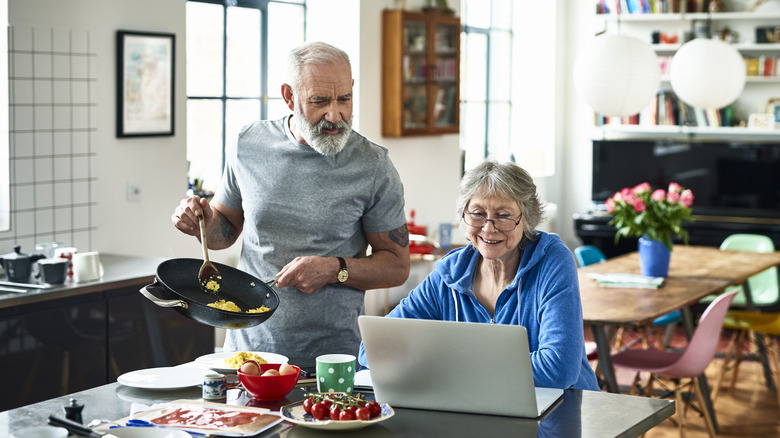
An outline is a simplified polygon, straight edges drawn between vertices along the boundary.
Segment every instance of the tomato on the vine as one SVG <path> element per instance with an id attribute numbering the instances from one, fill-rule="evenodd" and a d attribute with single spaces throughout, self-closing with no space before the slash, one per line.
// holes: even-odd
<path id="1" fill-rule="evenodd" d="M 311 414 L 314 419 L 319 420 L 323 420 L 328 414 L 328 408 L 323 402 L 319 402 L 312 405 L 311 410 Z"/>
<path id="2" fill-rule="evenodd" d="M 339 420 L 342 421 L 346 421 L 355 420 L 355 414 L 351 411 L 348 409 L 343 411 L 342 411 L 339 416 Z"/>
<path id="3" fill-rule="evenodd" d="M 331 420 L 339 420 L 339 416 L 341 412 L 341 409 L 337 406 L 332 406 L 329 412 L 329 417 L 330 415 Z"/>
<path id="4" fill-rule="evenodd" d="M 370 411 L 365 407 L 361 407 L 356 410 L 356 411 L 355 415 L 358 420 L 366 421 L 370 420 L 371 416 Z"/>
<path id="5" fill-rule="evenodd" d="M 310 414 L 312 406 L 315 402 L 315 401 L 314 397 L 310 397 L 306 399 L 305 399 L 303 403 L 303 408 L 305 412 Z"/>
<path id="6" fill-rule="evenodd" d="M 371 418 L 372 418 L 376 417 L 380 415 L 382 410 L 381 406 L 378 402 L 374 401 L 369 401 L 366 406 L 366 407 L 369 411 Z"/>

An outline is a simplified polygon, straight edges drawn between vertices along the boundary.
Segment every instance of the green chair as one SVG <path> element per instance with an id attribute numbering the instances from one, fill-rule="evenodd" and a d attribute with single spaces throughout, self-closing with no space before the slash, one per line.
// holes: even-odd
<path id="1" fill-rule="evenodd" d="M 780 288 L 778 284 L 778 272 L 775 266 L 749 278 L 747 282 L 749 287 L 753 304 L 758 311 L 771 312 L 780 312 Z M 772 239 L 765 235 L 751 234 L 733 234 L 724 239 L 720 247 L 721 250 L 753 251 L 765 253 L 774 252 L 775 248 Z M 739 290 L 732 303 L 732 308 L 743 309 L 748 309 L 746 297 L 742 286 L 733 286 L 726 290 Z M 707 303 L 714 300 L 715 296 L 707 296 L 700 301 Z"/>

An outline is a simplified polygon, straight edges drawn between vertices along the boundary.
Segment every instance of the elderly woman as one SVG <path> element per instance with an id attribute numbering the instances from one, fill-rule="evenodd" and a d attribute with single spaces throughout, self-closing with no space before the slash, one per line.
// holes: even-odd
<path id="1" fill-rule="evenodd" d="M 533 180 L 525 170 L 515 164 L 486 161 L 466 173 L 461 182 L 456 212 L 461 219 L 461 228 L 471 244 L 452 250 L 437 263 L 434 271 L 387 315 L 393 317 L 521 325 L 527 328 L 535 386 L 599 390 L 596 377 L 585 356 L 582 313 L 576 266 L 571 252 L 557 235 L 535 230 L 544 215 Z M 366 365 L 365 350 L 361 344 L 360 363 Z"/>

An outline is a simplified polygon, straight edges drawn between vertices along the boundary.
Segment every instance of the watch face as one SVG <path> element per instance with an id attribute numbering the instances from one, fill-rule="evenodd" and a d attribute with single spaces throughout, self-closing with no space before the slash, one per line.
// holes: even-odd
<path id="1" fill-rule="evenodd" d="M 344 282 L 348 279 L 348 271 L 344 270 L 340 270 L 337 277 L 338 281 L 343 283 Z"/>

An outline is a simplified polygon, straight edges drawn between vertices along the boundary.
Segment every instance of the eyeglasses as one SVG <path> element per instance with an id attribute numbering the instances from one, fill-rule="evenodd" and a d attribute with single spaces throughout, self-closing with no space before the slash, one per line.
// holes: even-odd
<path id="1" fill-rule="evenodd" d="M 485 214 L 477 213 L 463 213 L 462 218 L 467 225 L 478 228 L 482 228 L 487 222 L 492 222 L 495 229 L 499 231 L 513 231 L 518 225 L 522 218 L 522 212 L 519 219 L 515 220 L 507 217 L 499 217 L 492 219 L 488 219 Z"/>

